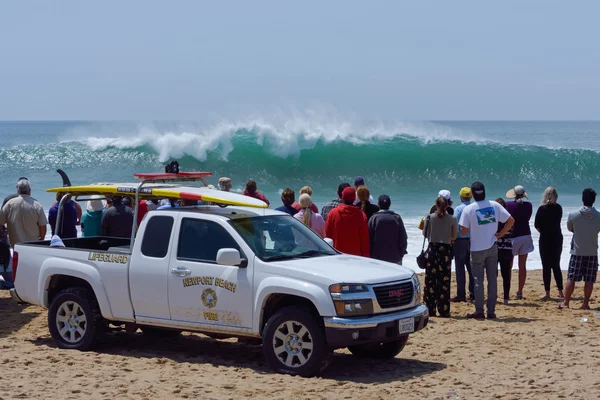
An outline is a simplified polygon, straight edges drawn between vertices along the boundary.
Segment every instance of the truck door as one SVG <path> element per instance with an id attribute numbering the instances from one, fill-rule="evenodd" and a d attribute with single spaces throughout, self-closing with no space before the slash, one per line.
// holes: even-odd
<path id="1" fill-rule="evenodd" d="M 174 217 L 169 215 L 148 215 L 143 236 L 139 235 L 136 242 L 141 241 L 140 251 L 136 251 L 135 256 L 131 258 L 129 269 L 129 282 L 131 299 L 135 313 L 137 319 L 163 319 L 168 320 L 170 316 L 168 302 L 167 280 L 171 250 L 169 245 L 173 239 L 173 233 Z"/>
<path id="2" fill-rule="evenodd" d="M 222 248 L 233 248 L 239 250 L 243 258 L 247 257 L 232 235 L 235 231 L 230 227 L 215 221 L 182 216 L 179 231 L 171 255 L 168 290 L 170 314 L 173 321 L 182 321 L 196 323 L 202 325 L 215 325 L 234 328 L 252 328 L 252 267 L 251 262 L 246 268 L 218 265 L 216 261 L 217 251 Z"/>

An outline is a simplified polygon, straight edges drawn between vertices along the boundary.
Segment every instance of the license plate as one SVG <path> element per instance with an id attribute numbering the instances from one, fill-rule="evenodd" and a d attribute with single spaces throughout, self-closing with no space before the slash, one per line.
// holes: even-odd
<path id="1" fill-rule="evenodd" d="M 407 319 L 399 320 L 399 332 L 400 334 L 404 334 L 413 333 L 414 331 L 414 318 L 409 318 Z"/>

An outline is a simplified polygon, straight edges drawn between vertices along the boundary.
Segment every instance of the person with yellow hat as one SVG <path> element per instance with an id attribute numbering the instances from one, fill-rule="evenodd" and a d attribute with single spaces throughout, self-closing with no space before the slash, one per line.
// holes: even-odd
<path id="1" fill-rule="evenodd" d="M 453 249 L 455 261 L 455 267 L 457 287 L 457 295 L 451 300 L 454 302 L 466 302 L 466 280 L 465 267 L 469 277 L 469 282 L 468 286 L 470 299 L 474 301 L 474 282 L 471 269 L 470 256 L 470 233 L 464 234 L 459 230 L 457 239 L 454 243 Z M 472 197 L 472 192 L 470 187 L 463 187 L 459 193 L 461 204 L 454 210 L 457 221 L 459 221 L 463 210 L 471 203 Z"/>

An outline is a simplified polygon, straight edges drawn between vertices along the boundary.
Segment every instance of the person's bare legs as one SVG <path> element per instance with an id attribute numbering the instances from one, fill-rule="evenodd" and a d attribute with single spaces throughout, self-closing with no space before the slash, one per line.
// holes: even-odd
<path id="1" fill-rule="evenodd" d="M 559 309 L 565 308 L 569 308 L 569 304 L 570 300 L 575 288 L 575 282 L 568 279 L 565 288 L 565 294 L 564 301 L 559 307 Z M 591 289 L 590 291 L 590 296 L 591 294 Z"/>
<path id="2" fill-rule="evenodd" d="M 584 300 L 582 305 L 582 309 L 586 310 L 590 309 L 589 304 L 589 300 L 591 296 L 593 289 L 593 283 L 587 283 L 587 281 L 584 285 Z"/>
<path id="3" fill-rule="evenodd" d="M 527 275 L 526 264 L 528 256 L 528 254 L 524 254 L 522 255 L 518 255 L 518 265 L 519 269 L 518 280 L 518 289 L 517 296 L 521 296 L 522 298 L 523 290 L 523 289 L 525 285 Z"/>

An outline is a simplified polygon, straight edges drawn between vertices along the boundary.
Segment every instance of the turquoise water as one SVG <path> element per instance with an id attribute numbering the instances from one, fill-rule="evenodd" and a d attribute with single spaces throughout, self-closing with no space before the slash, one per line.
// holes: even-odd
<path id="1" fill-rule="evenodd" d="M 6 194 L 11 193 L 18 177 L 26 176 L 31 180 L 35 197 L 48 209 L 54 197 L 44 192 L 46 188 L 62 184 L 55 169 L 64 168 L 75 185 L 103 181 L 132 181 L 133 173 L 161 171 L 167 160 L 178 159 L 182 170 L 213 171 L 215 184 L 219 176 L 231 176 L 236 190 L 241 190 L 246 179 L 253 178 L 273 204 L 277 206 L 280 191 L 287 186 L 296 190 L 307 184 L 313 187 L 313 200 L 319 206 L 334 197 L 339 182 L 352 182 L 356 175 L 363 175 L 374 197 L 385 192 L 391 196 L 394 208 L 405 217 L 410 239 L 408 260 L 412 262 L 420 247 L 421 237 L 415 227 L 420 217 L 434 200 L 439 189 L 449 189 L 455 196 L 461 187 L 479 179 L 487 185 L 489 198 L 501 197 L 514 184 L 524 184 L 536 206 L 545 187 L 552 185 L 559 191 L 560 201 L 567 211 L 578 208 L 581 189 L 595 187 L 600 177 L 600 122 L 573 121 L 569 122 L 364 122 L 295 117 L 287 119 L 252 119 L 230 122 L 0 122 L 0 191 Z M 539 267 L 539 257 L 536 252 L 532 257 L 531 267 Z M 562 260 L 567 258 L 568 238 Z"/>

